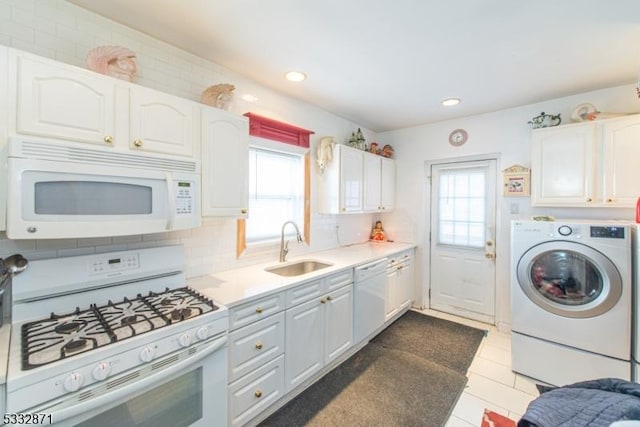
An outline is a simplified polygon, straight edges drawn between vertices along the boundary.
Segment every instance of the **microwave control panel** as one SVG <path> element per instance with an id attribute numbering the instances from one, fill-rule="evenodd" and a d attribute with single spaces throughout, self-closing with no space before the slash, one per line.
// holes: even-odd
<path id="1" fill-rule="evenodd" d="M 194 186 L 192 182 L 186 181 L 176 181 L 175 195 L 176 199 L 175 203 L 176 215 L 189 215 L 193 213 L 194 205 Z"/>

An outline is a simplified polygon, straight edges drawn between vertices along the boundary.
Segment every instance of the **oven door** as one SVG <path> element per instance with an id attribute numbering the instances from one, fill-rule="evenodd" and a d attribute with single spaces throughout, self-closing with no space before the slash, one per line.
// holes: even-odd
<path id="1" fill-rule="evenodd" d="M 199 226 L 199 208 L 196 197 L 198 190 L 196 175 L 183 174 L 81 163 L 57 162 L 38 159 L 8 158 L 9 183 L 7 220 L 7 236 L 13 239 L 94 237 L 161 232 L 174 229 Z"/>
<path id="2" fill-rule="evenodd" d="M 150 427 L 214 427 L 227 425 L 227 337 L 224 335 L 160 359 L 133 372 L 129 371 L 87 389 L 83 389 L 54 404 L 31 411 L 37 413 L 51 414 L 50 419 L 55 426 L 109 427 L 113 426 Z M 148 375 L 138 373 L 150 369 L 157 369 Z"/>

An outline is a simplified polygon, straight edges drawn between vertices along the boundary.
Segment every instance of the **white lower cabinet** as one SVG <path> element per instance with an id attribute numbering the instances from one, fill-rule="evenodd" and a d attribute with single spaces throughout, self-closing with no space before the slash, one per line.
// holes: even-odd
<path id="1" fill-rule="evenodd" d="M 285 375 L 286 391 L 290 391 L 311 377 L 349 348 L 353 342 L 353 285 L 349 284 L 337 290 L 287 310 L 286 315 L 286 337 L 285 341 L 286 363 Z"/>
<path id="2" fill-rule="evenodd" d="M 232 382 L 249 373 L 270 360 L 284 352 L 284 333 L 285 329 L 284 320 L 284 313 L 282 312 L 230 333 L 229 338 L 229 381 Z"/>
<path id="3" fill-rule="evenodd" d="M 389 320 L 399 312 L 411 306 L 413 302 L 413 282 L 414 278 L 413 269 L 413 250 L 409 250 L 393 256 L 390 258 L 387 269 L 387 278 L 385 308 L 385 321 Z"/>
<path id="4" fill-rule="evenodd" d="M 244 425 L 285 395 L 284 386 L 284 355 L 280 355 L 279 357 L 263 365 L 252 373 L 229 385 L 229 418 L 231 426 L 240 426 Z"/>

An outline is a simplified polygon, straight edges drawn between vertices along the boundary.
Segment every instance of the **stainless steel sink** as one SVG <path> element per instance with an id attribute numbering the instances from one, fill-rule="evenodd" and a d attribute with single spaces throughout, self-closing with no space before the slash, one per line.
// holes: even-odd
<path id="1" fill-rule="evenodd" d="M 303 260 L 297 262 L 289 263 L 285 265 L 281 265 L 265 268 L 265 271 L 282 276 L 297 276 L 307 274 L 333 265 L 331 264 L 313 260 Z"/>

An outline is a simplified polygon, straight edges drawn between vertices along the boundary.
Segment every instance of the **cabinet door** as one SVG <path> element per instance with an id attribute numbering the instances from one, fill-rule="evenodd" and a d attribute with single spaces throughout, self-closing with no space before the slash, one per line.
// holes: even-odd
<path id="1" fill-rule="evenodd" d="M 395 160 L 386 158 L 381 158 L 381 169 L 380 186 L 381 192 L 380 201 L 382 210 L 392 210 L 395 206 Z"/>
<path id="2" fill-rule="evenodd" d="M 353 285 L 351 284 L 330 293 L 326 298 L 325 311 L 325 355 L 324 359 L 325 365 L 331 362 L 349 348 L 350 348 L 353 342 Z"/>
<path id="3" fill-rule="evenodd" d="M 130 121 L 129 144 L 130 148 L 144 151 L 194 157 L 194 141 L 197 135 L 196 125 L 200 107 L 194 102 L 145 88 L 131 86 L 130 91 Z"/>
<path id="4" fill-rule="evenodd" d="M 364 211 L 373 212 L 381 210 L 381 157 L 374 154 L 363 153 L 364 196 L 363 207 Z"/>
<path id="5" fill-rule="evenodd" d="M 412 305 L 414 298 L 414 276 L 413 257 L 410 255 L 410 259 L 401 263 L 401 267 L 398 271 L 398 308 L 401 310 Z"/>
<path id="6" fill-rule="evenodd" d="M 105 145 L 111 144 L 115 136 L 115 100 L 116 86 L 113 79 L 74 67 L 28 56 L 13 56 L 17 70 L 16 99 L 16 132 Z"/>
<path id="7" fill-rule="evenodd" d="M 608 121 L 603 124 L 603 152 L 604 165 L 603 200 L 606 205 L 625 207 L 634 207 L 640 194 L 640 168 L 638 164 L 640 157 L 640 117 L 633 117 Z"/>
<path id="8" fill-rule="evenodd" d="M 324 305 L 317 299 L 308 302 L 292 308 L 286 311 L 285 354 L 285 380 L 286 392 L 290 391 L 317 372 L 323 367 L 324 351 Z"/>
<path id="9" fill-rule="evenodd" d="M 340 212 L 361 212 L 363 209 L 363 151 L 342 146 L 340 151 L 341 155 L 340 160 Z"/>
<path id="10" fill-rule="evenodd" d="M 394 264 L 390 269 L 387 274 L 386 290 L 385 299 L 385 322 L 392 318 L 398 311 L 399 307 L 398 300 L 399 302 L 398 287 L 398 272 Z"/>
<path id="11" fill-rule="evenodd" d="M 532 142 L 532 206 L 586 206 L 597 202 L 595 183 L 594 153 L 596 129 L 594 123 L 579 124 L 558 128 L 551 128 L 534 131 Z"/>
<path id="12" fill-rule="evenodd" d="M 8 67 L 8 50 L 5 46 L 0 46 L 0 73 L 6 77 L 0 80 L 0 115 L 3 119 L 0 122 L 0 152 L 4 152 L 5 148 L 6 138 L 8 134 L 7 120 L 9 109 L 9 98 L 8 94 L 9 86 L 9 79 L 5 76 L 11 76 Z M 7 190 L 6 179 L 7 175 L 6 166 L 6 161 L 0 161 L 0 174 L 3 178 L 3 182 L 0 186 L 0 231 L 6 230 L 6 212 Z M 4 394 L 0 391 L 0 401 L 3 401 Z M 13 104 L 11 108 L 13 111 Z"/>
<path id="13" fill-rule="evenodd" d="M 218 216 L 245 217 L 247 212 L 248 196 L 249 128 L 248 119 L 225 111 L 212 108 L 204 108 L 202 115 L 202 216 Z"/>

